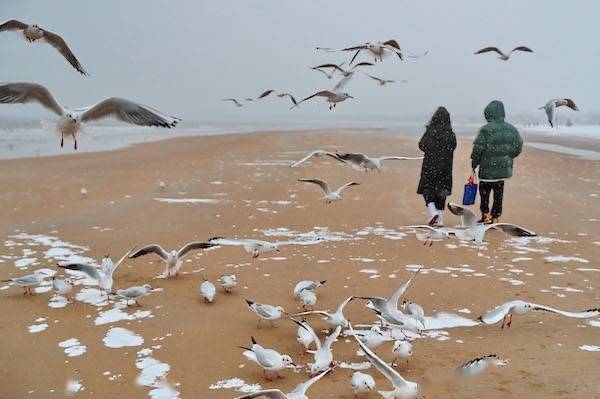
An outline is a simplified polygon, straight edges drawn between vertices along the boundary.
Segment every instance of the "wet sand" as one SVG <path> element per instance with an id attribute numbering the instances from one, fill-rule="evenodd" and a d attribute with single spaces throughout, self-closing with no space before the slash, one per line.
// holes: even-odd
<path id="1" fill-rule="evenodd" d="M 149 283 L 159 290 L 140 300 L 141 306 L 121 310 L 140 319 L 94 324 L 100 314 L 118 305 L 118 300 L 101 307 L 79 301 L 61 308 L 49 308 L 51 292 L 25 297 L 20 289 L 0 287 L 3 349 L 0 353 L 0 398 L 61 398 L 67 379 L 78 380 L 83 386 L 77 397 L 147 397 L 152 388 L 135 382 L 150 357 L 170 366 L 165 380 L 184 398 L 232 398 L 242 394 L 231 389 L 208 389 L 213 383 L 234 378 L 265 387 L 280 387 L 286 392 L 308 377 L 305 371 L 284 371 L 285 380 L 264 382 L 260 368 L 246 360 L 237 346 L 249 344 L 251 335 L 266 346 L 290 354 L 299 365 L 312 361 L 295 339 L 296 327 L 290 321 L 277 321 L 277 327 L 256 329 L 256 318 L 243 299 L 280 305 L 292 313 L 300 309 L 291 292 L 300 279 L 328 280 L 318 291 L 317 309 L 334 309 L 349 295 L 387 296 L 409 278 L 416 264 L 425 267 L 406 294 L 430 315 L 442 311 L 473 318 L 507 300 L 521 299 L 568 310 L 582 310 L 600 306 L 597 288 L 600 282 L 598 208 L 600 197 L 600 163 L 525 147 L 515 166 L 515 177 L 506 184 L 504 219 L 534 229 L 542 238 L 525 243 L 507 240 L 501 233 L 492 233 L 484 250 L 453 240 L 425 247 L 401 226 L 424 223 L 426 215 L 422 198 L 415 194 L 421 161 L 385 162 L 382 173 L 363 173 L 329 160 L 319 159 L 292 170 L 287 164 L 315 148 L 417 156 L 416 139 L 375 130 L 294 132 L 179 138 L 113 151 L 31 159 L 0 161 L 0 231 L 5 242 L 0 248 L 0 275 L 2 279 L 29 273 L 75 255 L 98 260 L 108 252 L 116 259 L 135 244 L 159 243 L 168 249 L 216 235 L 286 240 L 321 236 L 320 244 L 304 246 L 294 245 L 254 260 L 240 248 L 227 247 L 190 255 L 179 278 L 156 279 L 164 265 L 151 256 L 128 261 L 116 271 L 114 289 Z M 599 398 L 598 370 L 600 353 L 579 349 L 583 345 L 600 346 L 600 330 L 587 321 L 536 312 L 514 318 L 511 328 L 501 331 L 499 325 L 443 329 L 442 339 L 428 338 L 414 342 L 415 355 L 398 369 L 405 378 L 422 383 L 427 398 L 573 398 Z M 448 391 L 440 382 L 450 379 L 457 365 L 485 353 L 495 353 L 510 361 Z M 309 390 L 309 398 L 351 398 L 350 370 L 339 368 Z M 300 177 L 322 178 L 336 186 L 355 179 L 363 185 L 349 188 L 341 202 L 326 206 L 316 186 L 295 182 Z M 197 289 L 204 278 L 216 282 L 218 275 L 236 273 L 240 285 L 229 295 L 219 288 L 214 304 L 204 304 Z M 455 157 L 453 200 L 459 203 L 469 167 L 470 140 L 461 139 Z M 127 328 L 145 341 L 140 345 L 110 349 L 103 340 L 111 328 Z M 333 347 L 336 361 L 364 362 L 354 341 L 342 337 Z M 375 320 L 362 301 L 350 302 L 344 313 L 355 325 Z M 86 347 L 82 355 L 69 357 L 59 343 L 75 338 Z M 371 368 L 379 389 L 390 390 L 390 384 Z M 376 350 L 381 357 L 391 361 L 391 342 Z M 189 204 L 166 202 L 155 199 L 212 199 Z M 311 318 L 310 323 L 319 331 L 327 326 L 319 318 Z M 28 332 L 28 326 L 46 324 L 46 328 L 36 333 Z M 446 215 L 447 225 L 459 222 L 452 215 Z M 81 187 L 88 189 L 87 198 L 80 197 Z M 159 181 L 166 181 L 166 190 L 159 190 Z"/>

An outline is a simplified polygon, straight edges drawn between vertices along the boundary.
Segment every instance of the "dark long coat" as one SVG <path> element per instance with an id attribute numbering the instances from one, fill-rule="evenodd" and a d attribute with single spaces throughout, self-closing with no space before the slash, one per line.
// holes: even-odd
<path id="1" fill-rule="evenodd" d="M 453 153 L 457 145 L 455 135 L 450 127 L 442 126 L 433 126 L 429 125 L 419 143 L 419 147 L 424 153 L 424 158 L 422 163 L 421 174 L 417 193 L 422 194 L 427 192 L 432 193 L 440 193 L 446 190 L 446 195 L 450 195 L 452 188 L 452 179 Z"/>

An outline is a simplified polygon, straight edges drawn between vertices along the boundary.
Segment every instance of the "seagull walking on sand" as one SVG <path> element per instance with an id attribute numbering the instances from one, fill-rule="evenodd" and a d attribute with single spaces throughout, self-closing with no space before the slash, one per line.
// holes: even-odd
<path id="1" fill-rule="evenodd" d="M 316 304 L 317 300 L 317 296 L 316 295 L 312 290 L 305 289 L 301 291 L 297 297 L 304 310 L 312 310 Z"/>
<path id="2" fill-rule="evenodd" d="M 200 286 L 200 293 L 201 295 L 207 303 L 212 303 L 214 300 L 216 293 L 216 288 L 213 283 L 207 280 L 204 280 L 202 284 Z"/>
<path id="3" fill-rule="evenodd" d="M 369 374 L 363 373 L 359 371 L 355 371 L 352 376 L 351 381 L 351 386 L 354 392 L 354 397 L 357 398 L 361 394 L 367 394 L 374 390 L 376 385 L 373 377 Z"/>
<path id="4" fill-rule="evenodd" d="M 338 159 L 352 166 L 356 170 L 364 170 L 366 173 L 370 170 L 376 170 L 381 172 L 381 165 L 382 161 L 393 160 L 420 160 L 424 157 L 390 156 L 371 157 L 361 153 L 345 153 L 335 152 Z"/>
<path id="5" fill-rule="evenodd" d="M 24 295 L 33 295 L 32 287 L 40 285 L 44 280 L 47 276 L 45 272 L 41 270 L 37 270 L 32 274 L 14 278 L 3 280 L 1 282 L 8 282 L 21 287 L 24 289 Z"/>
<path id="6" fill-rule="evenodd" d="M 533 53 L 533 49 L 532 51 L 529 47 L 523 46 L 518 46 L 513 49 L 509 52 L 508 53 L 504 53 L 496 47 L 487 47 L 480 50 L 474 53 L 475 54 L 480 54 L 490 52 L 495 52 L 499 55 L 498 58 L 499 59 L 504 61 L 508 61 L 513 52 L 517 51 Z"/>
<path id="7" fill-rule="evenodd" d="M 69 294 L 72 291 L 73 283 L 71 280 L 65 279 L 59 279 L 54 276 L 52 278 L 52 288 L 53 292 L 57 295 L 64 295 L 68 302 L 73 302 Z"/>
<path id="8" fill-rule="evenodd" d="M 82 66 L 68 46 L 65 41 L 60 35 L 44 29 L 35 24 L 28 24 L 15 19 L 4 22 L 4 23 L 0 25 L 0 32 L 5 31 L 11 31 L 20 32 L 28 42 L 32 43 L 38 40 L 44 41 L 56 49 L 72 66 L 76 70 L 84 76 L 88 75 Z"/>
<path id="9" fill-rule="evenodd" d="M 16 83 L 0 83 L 0 103 L 11 104 L 36 102 L 59 116 L 57 128 L 61 135 L 61 148 L 64 144 L 64 136 L 72 136 L 74 141 L 74 148 L 77 149 L 77 134 L 84 124 L 107 118 L 115 118 L 123 122 L 136 125 L 169 128 L 176 126 L 180 119 L 166 115 L 152 108 L 122 98 L 112 97 L 101 101 L 95 105 L 81 108 L 67 108 L 60 105 L 48 90 L 43 86 L 35 83 L 20 82 Z"/>
<path id="10" fill-rule="evenodd" d="M 276 378 L 286 378 L 279 375 L 279 371 L 289 367 L 296 367 L 292 359 L 289 355 L 280 353 L 272 349 L 265 348 L 258 344 L 254 337 L 251 337 L 252 344 L 251 348 L 239 347 L 246 350 L 242 353 L 246 358 L 258 364 L 263 369 L 263 373 L 265 380 L 272 381 L 272 379 L 267 372 L 274 373 Z"/>
<path id="11" fill-rule="evenodd" d="M 92 265 L 76 263 L 62 264 L 56 265 L 61 268 L 83 273 L 93 280 L 96 280 L 101 290 L 105 291 L 106 295 L 112 292 L 113 279 L 113 275 L 115 271 L 135 248 L 134 246 L 130 251 L 126 252 L 115 264 L 109 255 L 107 255 L 103 258 L 99 269 Z"/>
<path id="12" fill-rule="evenodd" d="M 380 358 L 368 348 L 355 336 L 355 339 L 371 364 L 387 379 L 390 381 L 394 389 L 391 391 L 377 391 L 384 399 L 411 399 L 416 397 L 420 388 L 417 383 L 405 379 L 394 369 Z M 349 326 L 351 332 L 353 331 L 351 323 Z"/>
<path id="13" fill-rule="evenodd" d="M 282 306 L 277 306 L 266 304 L 257 303 L 246 299 L 246 302 L 252 311 L 258 315 L 259 319 L 257 323 L 257 329 L 261 328 L 260 327 L 261 320 L 268 320 L 272 327 L 275 327 L 273 321 L 289 315 Z"/>
<path id="14" fill-rule="evenodd" d="M 334 191 L 331 190 L 329 186 L 325 181 L 318 179 L 312 179 L 302 178 L 297 180 L 300 182 L 312 183 L 317 185 L 321 187 L 325 194 L 321 199 L 325 200 L 326 204 L 330 204 L 341 200 L 341 195 L 342 191 L 348 187 L 359 185 L 361 184 L 357 182 L 349 182 L 341 186 Z"/>
<path id="15" fill-rule="evenodd" d="M 405 358 L 408 365 L 408 360 L 413 354 L 413 345 L 407 340 L 402 339 L 400 340 L 395 340 L 392 350 L 394 357 L 390 365 L 393 367 L 397 365 L 398 358 Z"/>
<path id="16" fill-rule="evenodd" d="M 294 288 L 294 297 L 298 297 L 301 291 L 306 290 L 308 290 L 313 291 L 322 286 L 326 283 L 326 280 L 317 281 L 313 280 L 305 280 L 298 282 Z"/>
<path id="17" fill-rule="evenodd" d="M 322 311 L 316 310 L 303 312 L 292 315 L 293 317 L 302 316 L 314 315 L 318 315 L 322 316 L 325 321 L 330 325 L 336 327 L 341 326 L 347 328 L 348 322 L 343 313 L 344 307 L 355 297 L 351 296 L 344 301 L 340 304 L 334 313 L 331 313 L 327 311 Z"/>
<path id="18" fill-rule="evenodd" d="M 308 332 L 314 335 L 314 339 L 317 349 L 314 355 L 314 361 L 310 368 L 310 376 L 313 377 L 322 371 L 333 366 L 333 354 L 331 346 L 334 342 L 336 342 L 342 328 L 339 324 L 334 331 L 324 339 L 323 344 L 310 326 L 307 328 L 304 326 L 309 324 L 305 322 L 301 323 L 294 319 L 291 319 L 300 326 L 298 327 L 306 328 Z"/>
<path id="19" fill-rule="evenodd" d="M 355 98 L 346 92 L 342 91 L 347 84 L 353 77 L 354 73 L 352 73 L 342 79 L 336 84 L 332 90 L 322 90 L 315 93 L 303 99 L 293 106 L 292 108 L 298 107 L 302 102 L 306 101 L 315 97 L 324 97 L 329 105 L 329 109 L 331 110 L 338 104 L 336 103 L 342 102 L 350 98 L 354 99 Z"/>
<path id="20" fill-rule="evenodd" d="M 273 389 L 263 390 L 235 398 L 236 399 L 310 399 L 306 395 L 307 390 L 315 383 L 323 377 L 332 371 L 332 369 L 327 369 L 316 376 L 304 382 L 297 385 L 292 392 L 285 394 L 280 389 Z"/>
<path id="21" fill-rule="evenodd" d="M 537 235 L 535 232 L 510 223 L 503 223 L 485 224 L 479 223 L 476 214 L 470 209 L 457 204 L 449 203 L 448 208 L 453 214 L 461 217 L 462 223 L 465 228 L 461 229 L 451 229 L 456 238 L 462 241 L 475 241 L 477 246 L 482 245 L 487 231 L 491 229 L 496 229 L 510 236 L 517 237 L 532 237 Z"/>
<path id="22" fill-rule="evenodd" d="M 121 289 L 117 290 L 114 294 L 126 300 L 126 305 L 129 306 L 129 301 L 134 300 L 135 305 L 139 307 L 138 299 L 149 294 L 153 288 L 149 284 L 145 284 L 142 286 L 136 286 L 130 287 L 126 289 Z"/>
<path id="23" fill-rule="evenodd" d="M 314 157 L 317 158 L 321 157 L 326 156 L 330 157 L 338 161 L 342 162 L 335 153 L 330 152 L 323 150 L 319 149 L 309 153 L 303 158 L 291 164 L 290 167 L 296 167 L 300 165 Z"/>
<path id="24" fill-rule="evenodd" d="M 191 252 L 191 251 L 210 248 L 215 246 L 214 244 L 203 242 L 190 242 L 182 247 L 177 251 L 173 250 L 168 252 L 159 245 L 157 244 L 151 244 L 141 248 L 129 255 L 130 260 L 136 258 L 149 254 L 154 253 L 164 262 L 165 266 L 163 277 L 179 276 L 179 271 L 183 264 L 183 258 Z"/>
<path id="25" fill-rule="evenodd" d="M 508 361 L 500 358 L 495 354 L 488 354 L 483 356 L 475 358 L 463 364 L 456 368 L 456 373 L 461 376 L 472 376 L 481 373 L 491 366 L 500 366 L 508 364 Z"/>
<path id="26" fill-rule="evenodd" d="M 548 102 L 542 107 L 538 109 L 544 109 L 548 119 L 548 121 L 551 127 L 555 127 L 555 121 L 556 109 L 557 107 L 566 106 L 571 109 L 575 111 L 579 111 L 578 107 L 572 99 L 568 98 L 556 98 L 558 99 L 553 99 Z"/>
<path id="27" fill-rule="evenodd" d="M 293 244 L 289 241 L 283 242 L 271 242 L 253 239 L 241 239 L 222 237 L 213 237 L 208 240 L 208 242 L 214 245 L 231 246 L 242 246 L 246 252 L 251 253 L 253 259 L 258 257 L 262 254 L 274 251 L 279 252 L 282 247 Z"/>
<path id="28" fill-rule="evenodd" d="M 594 308 L 579 312 L 574 312 L 564 311 L 547 306 L 528 302 L 520 300 L 514 300 L 505 303 L 486 313 L 478 318 L 479 321 L 489 325 L 494 324 L 502 320 L 501 330 L 502 328 L 511 326 L 513 314 L 522 315 L 530 312 L 531 311 L 541 311 L 558 314 L 566 317 L 582 319 L 587 318 L 596 317 L 600 315 L 600 308 Z"/>
<path id="29" fill-rule="evenodd" d="M 236 275 L 221 275 L 218 279 L 219 284 L 222 286 L 226 293 L 230 293 L 233 288 L 237 285 L 237 279 Z"/>

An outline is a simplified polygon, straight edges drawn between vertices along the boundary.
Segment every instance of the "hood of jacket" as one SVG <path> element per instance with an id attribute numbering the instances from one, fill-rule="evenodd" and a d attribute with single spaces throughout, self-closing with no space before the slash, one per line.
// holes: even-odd
<path id="1" fill-rule="evenodd" d="M 504 121 L 505 116 L 505 112 L 504 107 L 502 101 L 494 100 L 487 105 L 484 110 L 484 116 L 488 122 L 500 122 Z"/>

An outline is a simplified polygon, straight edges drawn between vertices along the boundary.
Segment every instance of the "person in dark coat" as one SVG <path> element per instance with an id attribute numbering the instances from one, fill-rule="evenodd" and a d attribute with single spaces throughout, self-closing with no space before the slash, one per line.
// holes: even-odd
<path id="1" fill-rule="evenodd" d="M 424 153 L 424 158 L 422 163 L 421 174 L 417 192 L 423 196 L 429 212 L 429 225 L 443 225 L 443 215 L 447 196 L 451 195 L 452 183 L 453 154 L 457 144 L 455 135 L 452 129 L 450 115 L 445 107 L 439 107 L 432 117 L 419 143 L 419 147 Z"/>
<path id="2" fill-rule="evenodd" d="M 482 214 L 481 223 L 498 223 L 502 212 L 504 188 L 504 182 L 512 176 L 513 170 L 513 160 L 522 152 L 523 142 L 517 129 L 512 125 L 504 121 L 505 111 L 503 103 L 495 99 L 487 105 L 484 111 L 484 115 L 488 123 L 481 128 L 474 142 L 471 157 L 473 172 L 479 167 L 479 175 L 480 209 Z M 489 201 L 491 192 L 493 192 L 493 205 L 490 212 Z"/>

